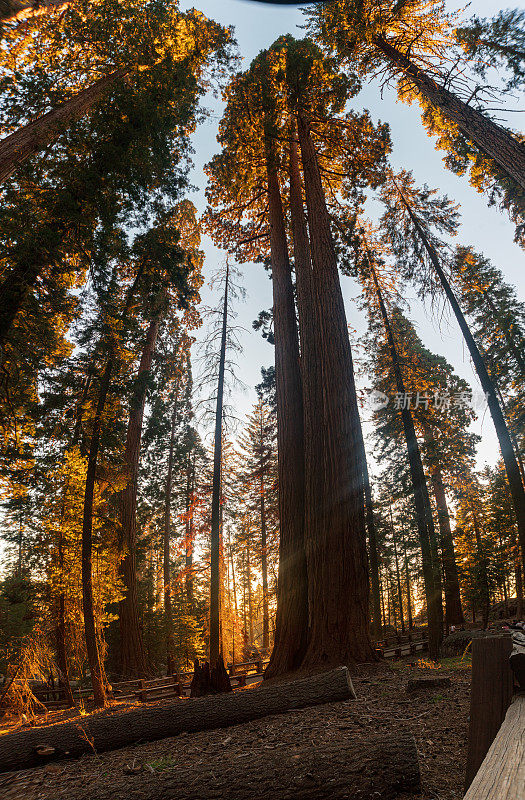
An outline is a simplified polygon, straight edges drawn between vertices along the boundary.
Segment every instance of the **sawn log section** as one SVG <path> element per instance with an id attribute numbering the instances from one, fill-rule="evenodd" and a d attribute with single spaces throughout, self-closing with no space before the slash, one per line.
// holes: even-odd
<path id="1" fill-rule="evenodd" d="M 356 698 L 347 667 L 340 667 L 333 670 L 291 682 L 245 690 L 237 693 L 192 699 L 179 699 L 165 704 L 122 712 L 104 711 L 79 721 L 52 725 L 34 730 L 29 729 L 0 737 L 0 772 L 25 768 L 61 758 L 78 756 L 84 753 L 101 752 L 115 749 L 141 741 L 151 741 L 187 732 L 231 726 L 269 715 L 309 706 Z M 38 750 L 43 747 L 50 753 L 44 757 L 39 755 Z"/>

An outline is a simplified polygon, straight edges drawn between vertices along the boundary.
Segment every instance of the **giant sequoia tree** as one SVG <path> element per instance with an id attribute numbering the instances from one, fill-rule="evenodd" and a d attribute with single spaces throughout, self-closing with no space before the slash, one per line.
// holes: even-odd
<path id="1" fill-rule="evenodd" d="M 367 114 L 343 113 L 345 101 L 359 84 L 341 75 L 313 44 L 284 37 L 257 58 L 249 72 L 233 81 L 228 90 L 226 114 L 220 128 L 223 150 L 210 165 L 209 224 L 217 241 L 237 252 L 239 258 L 267 255 L 261 244 L 269 236 L 274 295 L 274 325 L 279 442 L 281 510 L 281 552 L 276 640 L 268 675 L 300 664 L 339 659 L 366 659 L 372 656 L 368 635 L 367 597 L 368 593 L 363 507 L 362 448 L 351 355 L 326 196 L 333 197 L 348 176 L 348 191 L 359 205 L 364 185 L 377 179 L 388 142 L 385 128 L 374 129 Z M 289 252 L 294 255 L 299 333 L 297 337 Z M 286 219 L 281 187 L 290 181 L 290 220 Z M 293 476 L 286 468 L 288 451 L 295 465 Z M 306 630 L 305 601 L 308 596 L 309 624 Z M 302 469 L 305 475 L 304 489 L 299 482 Z M 305 531 L 290 532 L 302 523 Z M 289 481 L 296 483 L 288 496 Z M 297 427 L 304 423 L 305 436 Z"/>
<path id="2" fill-rule="evenodd" d="M 319 42 L 330 52 L 336 51 L 352 70 L 357 67 L 363 76 L 380 75 L 383 81 L 396 83 L 399 97 L 408 103 L 417 98 L 423 108 L 423 120 L 428 130 L 438 136 L 438 145 L 449 152 L 445 163 L 459 174 L 471 169 L 471 182 L 479 191 L 487 191 L 492 198 L 499 197 L 517 221 L 523 220 L 525 205 L 525 146 L 519 134 L 505 128 L 495 121 L 478 98 L 483 96 L 474 74 L 479 62 L 472 58 L 472 48 L 458 48 L 455 30 L 458 23 L 457 15 L 446 14 L 443 2 L 422 0 L 411 2 L 385 3 L 378 0 L 359 2 L 352 0 L 339 0 L 317 6 L 310 14 L 311 28 Z M 509 65 L 519 65 L 519 54 L 513 63 L 509 57 Z M 513 27 L 519 32 L 519 17 Z M 469 67 L 472 79 L 468 79 Z"/>
<path id="3" fill-rule="evenodd" d="M 383 199 L 387 208 L 382 221 L 387 236 L 400 264 L 404 266 L 406 275 L 417 280 L 422 295 L 435 292 L 438 286 L 446 297 L 460 328 L 482 387 L 494 425 L 506 470 L 516 515 L 523 557 L 525 545 L 525 489 L 517 457 L 509 432 L 498 394 L 496 381 L 490 376 L 484 359 L 470 329 L 446 272 L 447 248 L 437 234 L 454 232 L 457 224 L 457 210 L 447 198 L 434 197 L 435 192 L 425 187 L 420 191 L 414 185 L 411 175 L 403 173 L 397 177 L 392 175 L 383 188 Z"/>
<path id="4" fill-rule="evenodd" d="M 124 556 L 120 569 L 126 593 L 119 607 L 120 639 L 120 674 L 127 676 L 143 675 L 147 669 L 138 617 L 136 562 L 136 512 L 142 429 L 147 392 L 150 387 L 151 370 L 160 328 L 165 325 L 174 332 L 181 323 L 187 329 L 195 314 L 195 303 L 199 299 L 198 290 L 202 279 L 200 274 L 202 255 L 198 250 L 199 237 L 196 228 L 195 209 L 189 201 L 184 201 L 166 215 L 156 230 L 152 231 L 142 244 L 150 259 L 157 262 L 160 280 L 158 287 L 151 287 L 148 298 L 151 302 L 151 313 L 131 398 L 124 456 L 126 483 L 121 500 L 121 534 L 119 538 L 120 548 Z M 181 355 L 181 371 L 184 372 L 184 350 Z M 186 341 L 187 333 L 181 340 Z"/>
<path id="5" fill-rule="evenodd" d="M 408 402 L 401 402 L 399 407 L 410 471 L 421 551 L 428 619 L 429 652 L 432 658 L 437 659 L 442 641 L 442 625 L 443 617 L 441 595 L 441 581 L 432 511 L 420 448 L 415 429 L 413 415 Z M 372 313 L 378 310 L 384 330 L 390 362 L 389 366 L 397 396 L 406 399 L 407 391 L 404 375 L 405 370 L 392 319 L 392 310 L 387 307 L 388 298 L 384 279 L 379 270 L 379 264 L 371 249 L 373 245 L 370 241 L 362 239 L 363 255 L 361 259 L 360 277 L 364 285 Z"/>
<path id="6" fill-rule="evenodd" d="M 4 184 L 4 217 L 12 213 L 27 217 L 30 233 L 23 226 L 7 239 L 1 256 L 8 266 L 0 284 L 2 311 L 0 315 L 0 342 L 4 342 L 16 316 L 47 270 L 61 270 L 65 255 L 77 260 L 77 274 L 82 270 L 84 255 L 92 247 L 89 236 L 101 225 L 109 226 L 122 213 L 132 216 L 134 199 L 144 213 L 149 192 L 174 196 L 184 184 L 188 136 L 194 128 L 205 70 L 227 59 L 228 32 L 196 12 L 180 13 L 174 4 L 147 5 L 141 0 L 131 0 L 125 4 L 108 0 L 84 13 L 78 8 L 69 11 L 60 27 L 52 19 L 44 21 L 26 46 L 24 38 L 14 52 L 22 52 L 21 63 L 12 64 L 6 55 L 0 65 L 6 78 L 3 89 L 4 132 L 13 132 L 0 143 L 5 169 L 0 169 L 4 177 L 17 166 L 16 174 Z M 31 210 L 24 215 L 23 203 Z M 38 242 L 32 234 L 39 229 Z"/>

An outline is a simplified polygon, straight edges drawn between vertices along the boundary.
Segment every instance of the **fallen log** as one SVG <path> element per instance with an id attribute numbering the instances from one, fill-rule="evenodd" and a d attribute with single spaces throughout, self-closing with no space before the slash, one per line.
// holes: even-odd
<path id="1" fill-rule="evenodd" d="M 313 743 L 302 727 L 291 724 L 289 731 L 296 731 L 297 735 L 270 745 L 261 742 L 240 752 L 229 753 L 226 747 L 207 755 L 205 766 L 202 761 L 188 763 L 184 756 L 178 757 L 176 747 L 172 747 L 171 764 L 168 769 L 152 775 L 143 764 L 135 765 L 125 786 L 119 783 L 120 792 L 129 800 L 217 800 L 222 797 L 231 800 L 317 800 L 395 800 L 401 793 L 405 796 L 420 793 L 420 774 L 417 749 L 413 736 L 402 730 L 392 733 L 369 728 L 353 732 L 326 729 Z M 114 800 L 115 789 L 108 780 L 72 787 L 67 800 Z M 52 796 L 52 783 L 46 783 L 47 793 Z"/>
<path id="2" fill-rule="evenodd" d="M 294 709 L 356 698 L 347 667 L 340 667 L 330 671 L 287 683 L 268 685 L 235 693 L 191 699 L 177 699 L 161 705 L 125 711 L 107 710 L 69 722 L 60 723 L 37 729 L 29 729 L 0 736 L 0 772 L 25 768 L 61 758 L 75 757 L 85 753 L 112 750 L 141 741 L 151 741 L 187 732 L 226 727 L 273 714 L 280 714 Z"/>
<path id="3" fill-rule="evenodd" d="M 141 794 L 127 794 L 128 800 L 138 800 L 146 796 L 151 800 L 205 800 L 209 798 L 226 797 L 230 800 L 245 800 L 249 798 L 267 798 L 273 800 L 345 800 L 352 797 L 361 800 L 394 800 L 402 792 L 420 792 L 420 774 L 417 750 L 414 737 L 407 735 L 376 737 L 372 734 L 357 740 L 340 734 L 336 739 L 305 748 L 299 754 L 295 746 L 280 747 L 271 759 L 267 749 L 250 754 L 250 769 L 239 769 L 239 761 L 234 762 L 219 758 L 213 765 L 213 786 L 210 786 L 210 773 L 199 770 L 191 784 L 187 780 L 183 783 L 178 774 L 161 785 L 152 781 L 152 787 L 143 794 L 145 787 L 141 786 Z"/>

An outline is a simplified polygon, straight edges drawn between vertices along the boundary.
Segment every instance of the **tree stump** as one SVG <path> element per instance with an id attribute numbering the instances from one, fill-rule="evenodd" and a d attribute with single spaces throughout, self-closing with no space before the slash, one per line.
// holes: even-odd
<path id="1" fill-rule="evenodd" d="M 222 656 L 219 656 L 216 664 L 211 670 L 208 662 L 203 662 L 202 668 L 199 664 L 198 660 L 194 660 L 194 675 L 190 687 L 190 697 L 202 697 L 208 695 L 219 694 L 233 691 L 228 673 L 223 662 Z"/>

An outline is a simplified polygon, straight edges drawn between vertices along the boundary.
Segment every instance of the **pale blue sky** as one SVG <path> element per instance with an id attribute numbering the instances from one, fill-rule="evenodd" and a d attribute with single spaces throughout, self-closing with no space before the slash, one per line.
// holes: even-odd
<path id="1" fill-rule="evenodd" d="M 475 246 L 501 268 L 507 279 L 517 287 L 521 298 L 525 300 L 524 252 L 513 243 L 513 227 L 505 215 L 487 206 L 485 198 L 470 187 L 467 179 L 457 177 L 443 167 L 442 161 L 443 153 L 434 149 L 434 142 L 427 135 L 421 123 L 418 105 L 408 106 L 397 101 L 394 90 L 385 89 L 382 98 L 377 84 L 368 84 L 352 104 L 354 108 L 367 107 L 374 119 L 390 123 L 393 143 L 392 161 L 395 168 L 405 168 L 413 170 L 417 183 L 425 182 L 461 203 L 462 225 L 457 241 Z M 182 3 L 183 7 L 196 6 L 207 15 L 224 24 L 233 25 L 243 60 L 242 69 L 247 68 L 252 58 L 262 49 L 269 46 L 280 34 L 289 33 L 299 37 L 304 18 L 299 7 L 283 7 L 250 2 L 246 0 L 198 0 Z M 262 266 L 249 264 L 242 267 L 247 295 L 246 302 L 240 305 L 238 322 L 247 329 L 242 338 L 244 353 L 239 360 L 241 378 L 248 387 L 247 392 L 234 394 L 234 402 L 240 417 L 249 412 L 255 399 L 254 385 L 260 381 L 260 368 L 273 362 L 273 349 L 250 326 L 261 309 L 271 307 L 271 284 Z M 450 321 L 438 330 L 419 300 L 410 296 L 410 313 L 426 346 L 447 358 L 461 376 L 468 380 L 476 392 L 480 389 L 455 322 Z M 200 190 L 192 198 L 200 210 L 205 207 L 203 166 L 218 149 L 216 139 L 217 125 L 221 115 L 221 103 L 210 98 L 207 104 L 213 113 L 195 134 L 195 168 L 191 179 Z M 499 452 L 491 420 L 485 415 L 472 426 L 483 437 L 479 449 L 479 464 L 495 463 Z M 351 299 L 357 295 L 357 287 L 345 277 L 342 282 L 349 324 L 361 334 L 364 330 L 364 318 Z M 224 256 L 206 237 L 203 242 L 206 255 L 205 276 L 212 274 Z M 502 6 L 493 0 L 479 0 L 472 5 L 479 16 L 493 16 Z M 363 414 L 365 433 L 371 430 L 365 409 Z M 372 388 L 370 381 L 365 376 L 359 381 L 362 386 Z M 509 119 L 517 126 L 522 115 L 514 114 Z M 204 302 L 210 302 L 211 296 L 207 287 L 203 292 Z M 448 3 L 450 9 L 457 7 L 455 3 Z"/>

